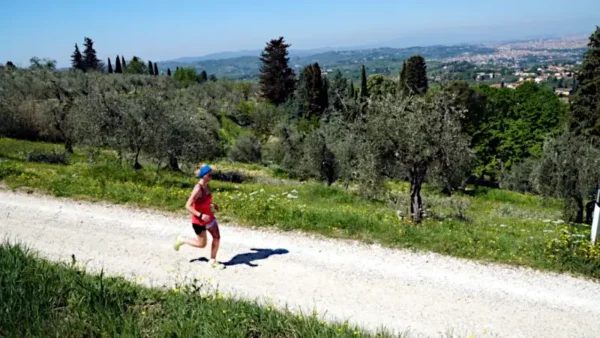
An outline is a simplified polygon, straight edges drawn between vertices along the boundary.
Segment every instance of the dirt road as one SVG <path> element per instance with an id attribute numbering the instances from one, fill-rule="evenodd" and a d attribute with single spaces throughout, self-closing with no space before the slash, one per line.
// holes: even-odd
<path id="1" fill-rule="evenodd" d="M 174 284 L 177 274 L 190 277 L 211 277 L 220 290 L 251 299 L 271 299 L 277 305 L 298 308 L 310 313 L 315 309 L 329 320 L 347 320 L 368 329 L 383 327 L 400 332 L 410 331 L 414 336 L 438 336 L 451 330 L 459 336 L 542 337 L 600 337 L 600 284 L 572 277 L 493 265 L 487 265 L 431 254 L 420 254 L 345 241 L 318 239 L 308 235 L 248 229 L 222 224 L 222 246 L 219 258 L 228 268 L 221 271 L 213 270 L 200 260 L 190 261 L 208 255 L 208 248 L 201 250 L 184 246 L 179 253 L 172 250 L 175 234 L 194 235 L 187 216 L 180 217 L 104 204 L 78 202 L 44 196 L 16 193 L 0 190 L 0 235 L 26 243 L 50 259 L 70 260 L 72 253 L 91 270 L 102 268 L 109 274 L 148 276 L 142 282 L 157 286 Z"/>

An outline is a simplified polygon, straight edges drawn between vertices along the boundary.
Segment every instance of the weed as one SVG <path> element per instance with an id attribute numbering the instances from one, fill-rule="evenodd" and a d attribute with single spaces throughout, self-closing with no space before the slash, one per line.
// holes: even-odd
<path id="1" fill-rule="evenodd" d="M 23 246 L 5 243 L 0 248 L 0 337 L 9 337 L 218 337 L 370 337 L 374 335 L 347 324 L 326 324 L 314 316 L 295 315 L 289 311 L 262 307 L 258 303 L 233 299 L 214 290 L 207 289 L 202 281 L 194 280 L 189 283 L 176 285 L 168 290 L 143 287 L 119 277 L 108 277 L 103 274 L 93 275 L 78 267 L 74 258 L 71 264 L 49 262 L 40 258 Z M 383 331 L 376 337 L 392 337 Z"/>
<path id="2" fill-rule="evenodd" d="M 269 168 L 246 164 L 216 163 L 215 170 L 240 173 L 246 179 L 241 183 L 215 180 L 211 182 L 216 203 L 221 206 L 222 215 L 241 225 L 278 227 L 283 230 L 301 230 L 338 238 L 348 238 L 395 247 L 432 251 L 454 256 L 584 274 L 591 277 L 600 278 L 600 258 L 592 255 L 584 263 L 574 254 L 575 246 L 561 246 L 554 249 L 561 251 L 561 260 L 551 256 L 546 248 L 549 241 L 558 239 L 563 227 L 576 230 L 589 238 L 590 227 L 579 229 L 575 226 L 544 221 L 555 220 L 560 213 L 560 201 L 495 189 L 479 188 L 472 196 L 458 195 L 445 197 L 425 186 L 424 200 L 428 217 L 418 227 L 408 220 L 408 185 L 403 182 L 388 182 L 389 194 L 385 200 L 367 200 L 352 192 L 336 186 L 328 187 L 319 183 L 288 180 L 275 184 Z M 60 196 L 125 203 L 164 210 L 182 212 L 184 204 L 197 180 L 191 175 L 149 169 L 135 170 L 119 165 L 111 152 L 102 152 L 93 164 L 88 162 L 85 150 L 76 149 L 68 166 L 18 160 L 19 154 L 43 148 L 48 152 L 51 145 L 0 139 L 0 152 L 4 157 L 0 162 L 0 179 L 10 188 L 31 187 Z"/>

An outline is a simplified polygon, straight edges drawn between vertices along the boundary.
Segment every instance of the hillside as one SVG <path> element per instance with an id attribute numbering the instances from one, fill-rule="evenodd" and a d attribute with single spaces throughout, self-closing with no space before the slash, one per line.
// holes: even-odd
<path id="1" fill-rule="evenodd" d="M 310 63 L 318 62 L 326 71 L 340 69 L 347 77 L 358 78 L 359 67 L 363 64 L 367 67 L 369 74 L 395 74 L 401 66 L 402 61 L 413 55 L 418 54 L 430 60 L 436 60 L 469 55 L 476 55 L 493 53 L 496 49 L 474 45 L 457 45 L 455 46 L 437 46 L 404 48 L 400 49 L 394 48 L 379 48 L 359 50 L 330 51 L 307 55 L 291 52 L 290 63 L 297 72 Z M 204 70 L 210 74 L 214 74 L 218 77 L 225 77 L 235 79 L 254 79 L 258 78 L 260 66 L 259 53 L 254 56 L 247 55 L 230 58 L 223 58 L 208 60 L 201 58 L 186 58 L 160 62 L 161 67 L 174 69 L 178 67 L 193 67 L 199 71 Z"/>
<path id="2" fill-rule="evenodd" d="M 535 65 L 555 63 L 574 63 L 581 60 L 586 49 L 584 40 L 564 39 L 550 40 L 513 42 L 475 45 L 474 44 L 419 46 L 404 48 L 390 48 L 386 47 L 365 49 L 307 50 L 290 50 L 290 63 L 297 72 L 310 63 L 318 62 L 326 73 L 339 69 L 347 78 L 358 79 L 361 65 L 365 65 L 368 74 L 380 74 L 396 76 L 404 60 L 413 55 L 421 55 L 433 65 L 438 61 L 443 63 L 452 62 L 467 62 L 480 65 L 494 65 L 498 67 L 516 67 L 527 68 Z M 258 78 L 260 66 L 260 50 L 248 50 L 247 51 L 215 53 L 199 57 L 187 57 L 160 62 L 161 67 L 174 69 L 178 67 L 192 67 L 199 71 L 205 70 L 209 74 L 233 79 L 254 80 Z"/>

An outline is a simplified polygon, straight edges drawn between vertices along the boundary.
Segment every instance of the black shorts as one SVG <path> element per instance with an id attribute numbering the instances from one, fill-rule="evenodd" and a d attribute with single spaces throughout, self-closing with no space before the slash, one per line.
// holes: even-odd
<path id="1" fill-rule="evenodd" d="M 205 231 L 206 231 L 206 226 L 204 225 L 192 224 L 194 230 L 196 234 L 197 235 L 203 234 L 201 233 Z"/>

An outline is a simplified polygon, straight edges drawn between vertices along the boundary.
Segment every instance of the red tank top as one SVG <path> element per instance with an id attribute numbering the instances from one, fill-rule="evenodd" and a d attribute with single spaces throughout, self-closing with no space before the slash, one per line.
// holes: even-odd
<path id="1" fill-rule="evenodd" d="M 200 188 L 202 192 L 202 195 L 192 203 L 193 208 L 197 211 L 210 217 L 210 220 L 207 222 L 202 221 L 200 218 L 196 217 L 196 215 L 192 215 L 192 223 L 200 225 L 204 225 L 208 224 L 214 220 L 214 216 L 211 209 L 212 199 L 212 194 L 208 194 L 205 188 L 200 184 Z"/>

